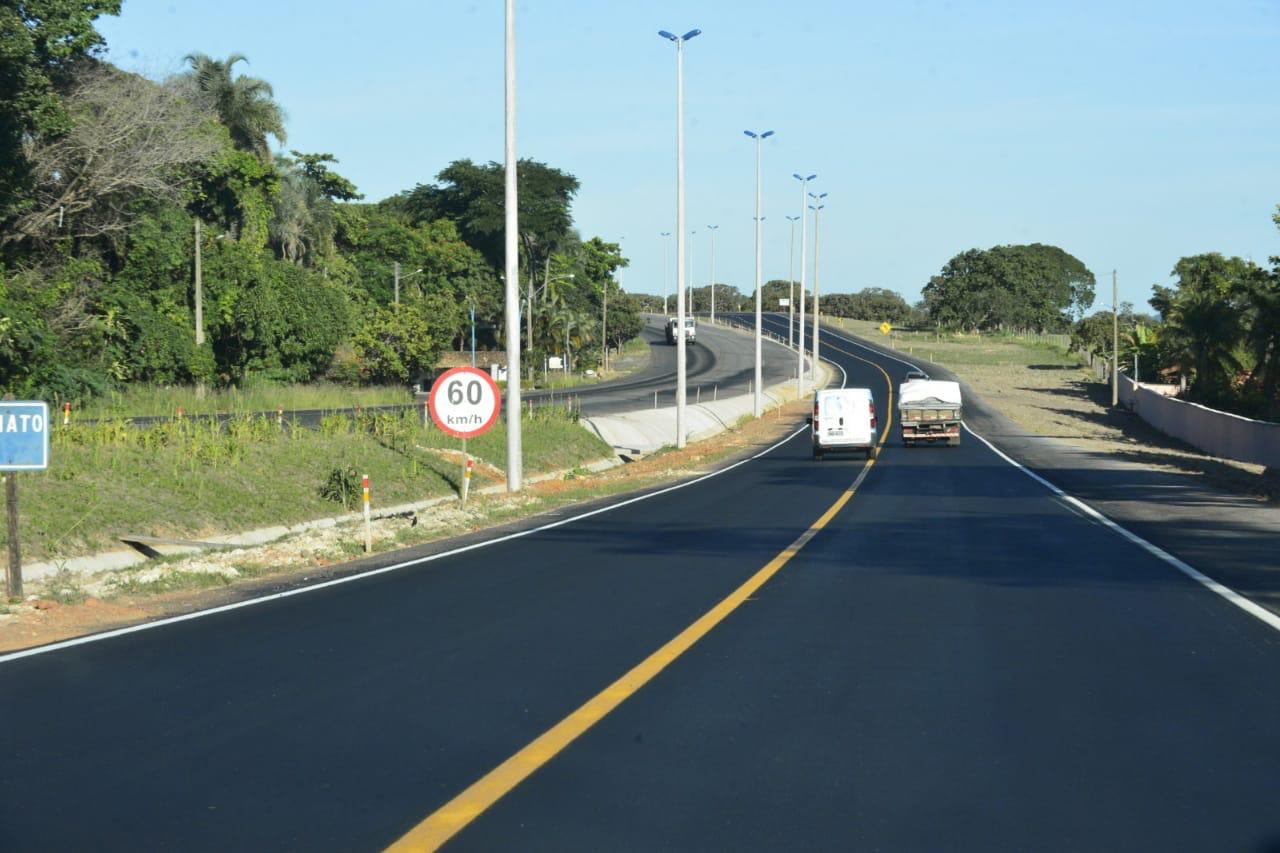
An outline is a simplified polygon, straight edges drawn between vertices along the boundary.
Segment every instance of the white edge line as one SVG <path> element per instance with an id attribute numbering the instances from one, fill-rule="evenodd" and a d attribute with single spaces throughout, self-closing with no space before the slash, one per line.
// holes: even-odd
<path id="1" fill-rule="evenodd" d="M 990 441 L 962 421 L 963 427 L 1000 457 L 1048 489 L 1057 496 L 1093 519 L 1154 556 L 1172 566 L 1188 577 L 1276 630 L 1280 632 L 1280 616 L 1270 611 L 1234 590 L 1214 580 L 1180 559 L 1122 526 L 1083 501 L 1071 495 L 1012 458 L 999 449 Z M 830 335 L 918 370 L 916 365 L 875 349 L 845 336 L 825 329 Z"/>
<path id="2" fill-rule="evenodd" d="M 1004 453 L 966 423 L 962 422 L 965 429 L 1000 457 L 1048 489 L 1057 496 L 1096 521 L 1178 570 L 1185 575 L 1276 630 L 1280 632 L 1280 616 L 1257 604 L 1245 596 L 1205 575 L 1185 562 L 1120 525 L 1086 503 L 1068 493 Z"/>
<path id="3" fill-rule="evenodd" d="M 762 457 L 794 439 L 807 428 L 806 424 L 770 447 L 730 465 L 697 478 L 574 516 L 539 526 L 420 558 L 365 571 L 314 584 L 190 613 L 57 642 L 38 647 L 0 655 L 0 664 L 81 645 L 92 643 L 286 598 L 395 571 L 520 538 L 559 527 L 691 486 L 721 475 Z"/>

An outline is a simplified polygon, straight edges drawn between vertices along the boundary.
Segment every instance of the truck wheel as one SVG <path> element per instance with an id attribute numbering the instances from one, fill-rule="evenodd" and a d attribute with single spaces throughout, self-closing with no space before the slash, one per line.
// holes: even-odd
<path id="1" fill-rule="evenodd" d="M 823 453 L 819 450 L 815 449 L 813 452 L 813 460 L 820 463 L 823 459 Z"/>
<path id="2" fill-rule="evenodd" d="M 952 437 L 947 440 L 947 444 L 952 447 L 956 447 L 960 446 L 960 436 L 955 436 L 957 437 Z"/>

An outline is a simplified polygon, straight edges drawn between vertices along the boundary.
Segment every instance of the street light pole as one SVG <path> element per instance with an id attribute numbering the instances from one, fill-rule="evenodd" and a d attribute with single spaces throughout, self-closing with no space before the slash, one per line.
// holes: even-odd
<path id="1" fill-rule="evenodd" d="M 1119 340 L 1118 333 L 1118 307 L 1117 274 L 1113 268 L 1113 349 L 1112 372 L 1112 399 L 1111 404 L 1114 409 L 1118 404 L 1118 344 Z"/>
<path id="2" fill-rule="evenodd" d="M 694 300 L 693 293 L 696 288 L 695 281 L 694 247 L 695 243 L 696 229 L 690 231 L 689 250 L 689 266 L 687 282 L 687 313 L 694 314 Z"/>
<path id="3" fill-rule="evenodd" d="M 399 304 L 400 264 L 398 261 L 393 263 L 393 304 Z"/>
<path id="4" fill-rule="evenodd" d="M 801 217 L 797 216 L 785 216 L 790 223 L 790 237 L 788 279 L 789 283 L 788 342 L 789 347 L 794 345 L 793 337 L 795 298 L 794 263 L 795 227 L 795 222 Z"/>
<path id="5" fill-rule="evenodd" d="M 664 265 L 663 269 L 664 277 L 664 308 L 663 313 L 665 322 L 665 317 L 669 312 L 668 302 L 669 286 L 669 240 L 665 239 L 671 236 L 671 232 L 660 232 L 660 236 L 664 238 L 663 242 L 664 252 Z"/>
<path id="6" fill-rule="evenodd" d="M 762 185 L 761 166 L 763 141 L 775 133 L 771 130 L 759 133 L 747 130 L 743 133 L 755 141 L 756 155 L 755 242 L 755 336 L 754 359 L 753 414 L 757 418 L 761 416 L 763 403 L 762 384 L 762 199 Z"/>
<path id="7" fill-rule="evenodd" d="M 505 145 L 504 220 L 505 312 L 507 355 L 507 492 L 519 492 L 523 485 L 521 411 L 518 270 L 518 214 L 516 130 L 516 84 L 514 0 L 505 0 L 505 98 L 504 109 Z"/>
<path id="8" fill-rule="evenodd" d="M 815 232 L 813 279 L 814 304 L 812 320 L 813 325 L 812 338 L 812 368 L 816 386 L 819 359 L 820 325 L 819 286 L 820 211 L 826 206 L 821 201 L 829 194 L 825 193 L 817 195 L 810 193 L 809 197 L 814 200 L 814 204 L 809 207 L 814 210 Z"/>
<path id="9" fill-rule="evenodd" d="M 715 321 L 715 238 L 719 225 L 709 225 L 707 228 L 711 235 L 710 288 L 710 319 L 713 324 Z"/>
<path id="10" fill-rule="evenodd" d="M 804 376 L 805 324 L 807 237 L 806 194 L 807 183 L 816 178 L 817 174 L 812 174 L 805 177 L 797 173 L 792 176 L 801 183 L 801 260 L 799 286 L 799 317 L 797 347 L 798 359 L 797 382 L 797 392 L 799 398 L 804 396 Z"/>
<path id="11" fill-rule="evenodd" d="M 693 29 L 680 36 L 661 30 L 660 35 L 676 44 L 676 137 L 677 159 L 677 211 L 675 228 L 677 241 L 677 336 L 676 448 L 683 449 L 688 441 L 685 428 L 686 380 L 686 348 L 684 293 L 684 142 L 683 119 L 683 44 L 701 33 L 699 29 Z"/>

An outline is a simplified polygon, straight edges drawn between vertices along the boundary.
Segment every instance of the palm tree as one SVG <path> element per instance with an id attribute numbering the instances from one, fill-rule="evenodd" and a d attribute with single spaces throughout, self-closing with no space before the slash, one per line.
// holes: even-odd
<path id="1" fill-rule="evenodd" d="M 281 145 L 286 141 L 283 110 L 273 99 L 273 89 L 267 81 L 242 75 L 233 78 L 233 66 L 240 62 L 248 62 L 242 54 L 232 54 L 225 60 L 217 60 L 198 52 L 184 57 L 191 66 L 190 74 L 199 97 L 218 117 L 221 123 L 226 126 L 236 147 L 254 153 L 265 163 L 270 163 L 272 159 L 267 137 L 274 136 Z"/>
<path id="2" fill-rule="evenodd" d="M 1252 319 L 1245 339 L 1255 361 L 1253 376 L 1259 384 L 1266 405 L 1265 414 L 1270 419 L 1280 418 L 1280 267 L 1272 272 L 1259 276 L 1248 290 L 1247 298 L 1251 308 Z"/>
<path id="3" fill-rule="evenodd" d="M 1242 317 L 1238 305 L 1216 293 L 1202 290 L 1179 295 L 1171 307 L 1167 324 L 1171 340 L 1176 347 L 1178 358 L 1195 366 L 1191 393 L 1193 397 L 1206 402 L 1219 402 L 1227 395 L 1233 375 L 1241 368 L 1235 350 L 1243 335 Z"/>

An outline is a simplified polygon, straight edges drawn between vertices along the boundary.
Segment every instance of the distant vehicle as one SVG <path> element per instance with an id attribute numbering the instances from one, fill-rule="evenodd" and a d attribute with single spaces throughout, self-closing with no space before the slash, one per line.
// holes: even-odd
<path id="1" fill-rule="evenodd" d="M 678 317 L 669 317 L 666 326 L 666 338 L 668 343 L 674 345 L 676 342 L 676 332 L 679 322 Z M 694 317 L 690 316 L 686 316 L 685 321 L 685 335 L 687 342 L 691 344 L 695 342 L 696 338 L 696 322 Z"/>
<path id="2" fill-rule="evenodd" d="M 905 375 L 904 382 L 908 382 L 921 379 L 926 380 L 928 379 L 927 374 L 917 369 L 911 369 Z"/>
<path id="3" fill-rule="evenodd" d="M 840 389 L 820 389 L 815 394 L 811 423 L 814 460 L 821 460 L 828 452 L 862 452 L 869 460 L 875 452 L 877 422 L 874 400 L 869 388 L 844 388 Z"/>
<path id="4" fill-rule="evenodd" d="M 908 373 L 908 378 L 899 387 L 898 401 L 901 435 L 904 445 L 909 447 L 919 442 L 945 442 L 950 446 L 959 446 L 961 434 L 962 400 L 959 384 L 955 382 L 914 378 Z"/>

